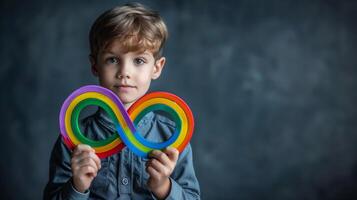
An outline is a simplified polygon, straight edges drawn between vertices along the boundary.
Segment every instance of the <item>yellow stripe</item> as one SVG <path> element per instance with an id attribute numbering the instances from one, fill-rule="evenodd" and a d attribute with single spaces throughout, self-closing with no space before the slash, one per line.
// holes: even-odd
<path id="1" fill-rule="evenodd" d="M 101 100 L 109 106 L 112 110 L 116 116 L 120 124 L 124 127 L 123 125 L 124 123 L 126 127 L 126 124 L 118 108 L 111 99 L 104 95 L 96 92 L 88 92 L 80 95 L 73 99 L 73 100 L 68 107 L 68 108 L 65 115 L 65 126 L 69 137 L 75 145 L 81 144 L 75 136 L 72 129 L 70 121 L 70 118 L 74 109 L 78 103 L 85 99 L 89 98 L 93 98 Z M 119 137 L 118 137 L 109 144 L 105 146 L 99 147 L 92 147 L 95 149 L 96 153 L 100 153 L 108 151 L 114 148 L 120 144 L 122 142 Z"/>
<path id="2" fill-rule="evenodd" d="M 179 135 L 179 136 L 175 142 L 171 145 L 170 146 L 177 148 L 180 146 L 180 145 L 184 140 L 187 134 L 188 128 L 188 120 L 186 115 L 184 111 L 178 104 L 171 100 L 163 98 L 153 98 L 146 101 L 141 104 L 131 113 L 130 117 L 134 122 L 135 118 L 139 115 L 139 113 L 148 107 L 155 104 L 163 104 L 172 108 L 178 115 L 181 120 L 181 129 Z"/>

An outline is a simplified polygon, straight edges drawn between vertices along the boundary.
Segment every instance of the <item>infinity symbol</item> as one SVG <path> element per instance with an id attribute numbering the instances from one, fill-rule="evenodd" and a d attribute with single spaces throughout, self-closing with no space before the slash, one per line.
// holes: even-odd
<path id="1" fill-rule="evenodd" d="M 154 149 L 162 149 L 171 146 L 182 152 L 192 137 L 194 126 L 194 119 L 191 110 L 183 100 L 172 94 L 165 92 L 155 92 L 144 95 L 131 106 L 127 112 L 117 95 L 108 89 L 94 85 L 87 85 L 76 90 L 66 99 L 61 108 L 59 119 L 60 125 L 60 131 L 66 145 L 72 150 L 77 144 L 87 144 L 94 148 L 96 153 L 100 158 L 104 158 L 119 152 L 126 146 L 137 155 L 141 157 L 147 157 L 150 152 Z M 98 141 L 92 140 L 83 135 L 78 124 L 80 112 L 89 105 L 94 105 L 103 108 L 110 117 L 115 125 L 118 134 L 114 134 L 103 140 Z M 142 137 L 135 127 L 146 114 L 156 110 L 161 110 L 169 114 L 177 126 L 172 136 L 166 141 L 159 143 L 151 142 Z"/>

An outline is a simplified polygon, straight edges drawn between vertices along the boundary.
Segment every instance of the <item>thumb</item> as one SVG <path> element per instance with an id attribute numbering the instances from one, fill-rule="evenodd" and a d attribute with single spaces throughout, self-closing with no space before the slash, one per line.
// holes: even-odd
<path id="1" fill-rule="evenodd" d="M 167 147 L 164 151 L 164 153 L 166 153 L 171 161 L 176 162 L 178 158 L 179 154 L 179 152 L 176 148 L 172 147 Z"/>

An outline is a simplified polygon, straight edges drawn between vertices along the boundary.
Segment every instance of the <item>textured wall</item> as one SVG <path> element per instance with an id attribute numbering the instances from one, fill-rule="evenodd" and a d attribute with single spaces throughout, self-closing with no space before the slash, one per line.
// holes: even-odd
<path id="1" fill-rule="evenodd" d="M 286 0 L 194 1 L 190 0 L 174 1 L 157 1 L 143 1 L 143 3 L 161 12 L 169 27 L 170 38 L 165 50 L 168 62 L 161 78 L 153 83 L 153 90 L 166 90 L 177 94 L 187 101 L 195 114 L 197 126 L 192 141 L 196 172 L 200 182 L 203 199 L 284 199 L 357 199 L 357 37 L 357 1 L 347 0 Z M 100 13 L 122 1 L 18 1 L 1 1 L 0 23 L 1 33 L 0 73 L 1 97 L 1 149 L 0 173 L 1 199 L 40 199 L 47 179 L 49 154 L 58 134 L 58 112 L 63 101 L 70 92 L 82 85 L 96 83 L 96 79 L 91 75 L 89 66 L 87 36 L 91 24 Z"/>

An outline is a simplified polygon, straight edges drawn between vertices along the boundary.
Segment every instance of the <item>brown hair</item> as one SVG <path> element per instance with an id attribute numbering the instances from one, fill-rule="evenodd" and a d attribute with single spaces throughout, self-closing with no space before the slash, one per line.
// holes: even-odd
<path id="1" fill-rule="evenodd" d="M 124 52 L 149 50 L 153 52 L 154 57 L 157 58 L 162 56 L 162 48 L 168 36 L 167 28 L 161 17 L 159 16 L 158 12 L 151 10 L 138 3 L 130 3 L 123 6 L 115 7 L 105 12 L 97 18 L 91 28 L 89 36 L 91 54 L 95 59 L 100 51 L 101 50 L 107 48 L 111 42 L 118 39 Z"/>

